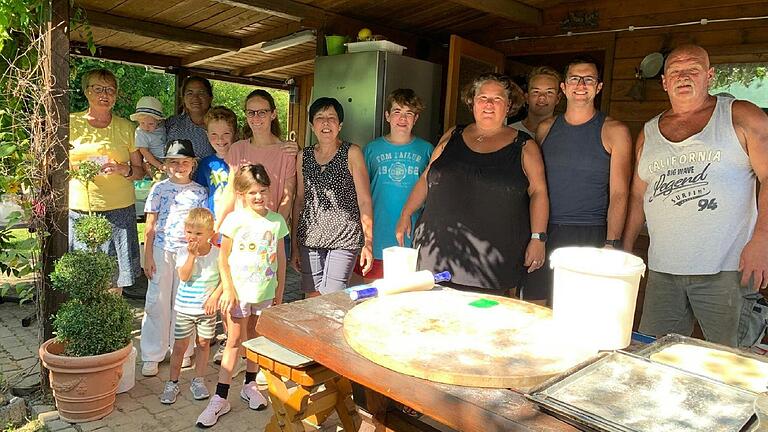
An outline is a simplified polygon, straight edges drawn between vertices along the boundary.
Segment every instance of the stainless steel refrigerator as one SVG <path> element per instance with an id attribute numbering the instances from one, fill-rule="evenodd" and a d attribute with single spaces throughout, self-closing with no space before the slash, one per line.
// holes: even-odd
<path id="1" fill-rule="evenodd" d="M 423 101 L 426 107 L 419 117 L 414 129 L 414 134 L 435 144 L 441 133 L 440 116 L 441 66 L 433 63 L 387 52 L 371 51 L 319 57 L 315 60 L 315 78 L 312 100 L 322 97 L 335 97 L 344 107 L 344 123 L 340 134 L 343 139 L 363 146 L 375 138 L 387 133 L 390 127 L 384 118 L 384 106 L 387 95 L 392 91 L 399 88 L 412 88 Z"/>

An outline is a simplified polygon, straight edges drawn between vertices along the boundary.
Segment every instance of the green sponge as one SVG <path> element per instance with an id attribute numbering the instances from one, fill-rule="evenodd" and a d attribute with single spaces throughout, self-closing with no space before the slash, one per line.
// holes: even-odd
<path id="1" fill-rule="evenodd" d="M 497 301 L 483 298 L 482 298 L 469 303 L 470 306 L 481 308 L 489 308 L 495 306 L 499 304 Z"/>

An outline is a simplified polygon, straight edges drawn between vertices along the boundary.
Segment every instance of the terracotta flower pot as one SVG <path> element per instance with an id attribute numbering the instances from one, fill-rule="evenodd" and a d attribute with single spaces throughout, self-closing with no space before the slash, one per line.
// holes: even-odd
<path id="1" fill-rule="evenodd" d="M 115 352 L 95 356 L 79 357 L 63 356 L 64 346 L 54 339 L 50 339 L 42 344 L 39 349 L 39 353 L 44 365 L 50 372 L 50 381 L 56 403 L 61 419 L 74 423 L 92 421 L 100 419 L 112 412 L 115 399 L 115 393 L 123 372 L 123 364 L 130 353 L 132 348 L 132 342 Z"/>

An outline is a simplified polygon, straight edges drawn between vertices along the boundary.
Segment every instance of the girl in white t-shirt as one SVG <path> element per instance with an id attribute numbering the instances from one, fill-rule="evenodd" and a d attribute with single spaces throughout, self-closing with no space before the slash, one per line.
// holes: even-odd
<path id="1" fill-rule="evenodd" d="M 219 265 L 223 288 L 219 303 L 220 310 L 228 313 L 227 345 L 223 355 L 216 392 L 207 407 L 198 418 L 197 425 L 201 427 L 209 427 L 215 424 L 220 416 L 227 413 L 231 408 L 227 398 L 234 368 L 238 356 L 242 337 L 256 338 L 256 324 L 259 312 L 272 305 L 281 303 L 284 289 L 286 265 L 285 249 L 283 239 L 288 233 L 287 224 L 281 215 L 268 209 L 270 179 L 262 165 L 244 165 L 236 171 L 232 185 L 237 197 L 242 200 L 242 207 L 227 215 L 219 228 L 222 236 Z M 266 408 L 267 400 L 259 391 L 256 381 L 259 366 L 248 359 L 245 380 L 240 396 L 249 403 L 250 409 L 259 410 Z"/>

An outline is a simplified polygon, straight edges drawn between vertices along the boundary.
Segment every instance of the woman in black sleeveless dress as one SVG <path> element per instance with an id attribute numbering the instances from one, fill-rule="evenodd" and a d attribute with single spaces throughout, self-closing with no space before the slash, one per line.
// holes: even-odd
<path id="1" fill-rule="evenodd" d="M 442 137 L 432 156 L 431 162 L 412 192 L 401 214 L 396 233 L 399 239 L 411 232 L 410 215 L 424 204 L 424 210 L 414 229 L 414 245 L 419 248 L 419 268 L 436 272 L 447 270 L 454 275 L 450 286 L 460 289 L 505 295 L 520 285 L 526 271 L 534 271 L 544 264 L 544 243 L 548 217 L 548 202 L 543 162 L 539 148 L 528 134 L 505 126 L 504 122 L 509 113 L 518 110 L 523 100 L 522 92 L 508 77 L 498 74 L 483 74 L 465 90 L 464 100 L 473 112 L 475 123 L 453 128 Z"/>

